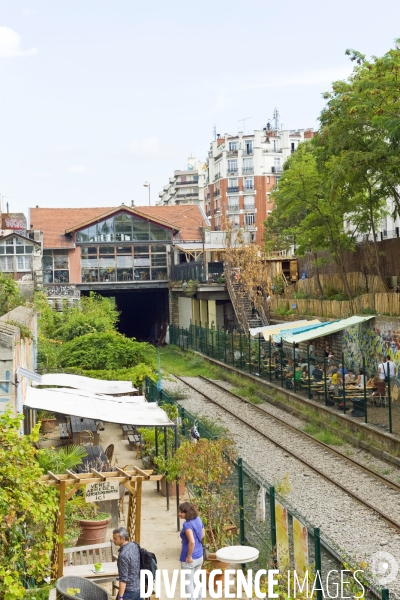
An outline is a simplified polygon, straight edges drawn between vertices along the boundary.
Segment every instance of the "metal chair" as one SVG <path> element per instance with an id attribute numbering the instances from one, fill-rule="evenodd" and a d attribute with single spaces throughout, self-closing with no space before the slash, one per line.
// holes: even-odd
<path id="1" fill-rule="evenodd" d="M 87 579 L 74 576 L 64 576 L 59 579 L 56 584 L 56 589 L 59 597 L 72 600 L 76 600 L 78 598 L 84 600 L 108 600 L 108 594 L 106 590 Z M 67 588 L 78 588 L 80 591 L 78 596 L 67 594 Z"/>
<path id="2" fill-rule="evenodd" d="M 92 432 L 88 430 L 82 430 L 78 435 L 78 445 L 83 446 L 90 445 L 91 447 L 94 443 L 94 437 Z"/>
<path id="3" fill-rule="evenodd" d="M 109 444 L 105 450 L 105 455 L 111 467 L 111 465 L 112 460 L 114 453 L 114 444 Z"/>

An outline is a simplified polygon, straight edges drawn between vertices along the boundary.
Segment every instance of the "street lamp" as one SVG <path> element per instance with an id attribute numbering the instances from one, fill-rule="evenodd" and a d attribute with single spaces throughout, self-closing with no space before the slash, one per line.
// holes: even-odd
<path id="1" fill-rule="evenodd" d="M 149 191 L 149 207 L 150 205 L 150 183 L 146 181 L 143 185 L 144 187 L 148 187 Z"/>

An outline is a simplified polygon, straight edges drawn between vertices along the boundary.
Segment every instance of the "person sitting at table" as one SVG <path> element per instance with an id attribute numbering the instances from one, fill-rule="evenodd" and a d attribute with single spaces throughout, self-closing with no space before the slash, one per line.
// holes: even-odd
<path id="1" fill-rule="evenodd" d="M 386 395 L 386 383 L 385 381 L 380 379 L 378 375 L 373 378 L 373 385 L 376 389 L 375 390 L 372 394 L 373 400 L 373 404 L 376 406 L 380 407 L 381 405 L 382 400 Z M 377 398 L 379 398 L 379 402 L 377 402 Z"/>
<path id="2" fill-rule="evenodd" d="M 341 364 L 340 363 L 338 369 L 343 376 L 344 373 L 344 375 L 348 374 L 348 371 L 346 367 Z"/>
<path id="3" fill-rule="evenodd" d="M 379 380 L 379 376 L 375 375 L 377 376 L 371 376 L 371 378 L 367 381 L 366 386 L 368 388 L 375 388 L 376 378 Z"/>
<path id="4" fill-rule="evenodd" d="M 366 380 L 365 375 L 363 369 L 360 369 L 359 372 L 356 382 L 356 387 L 358 388 L 362 388 L 364 387 L 364 383 Z"/>
<path id="5" fill-rule="evenodd" d="M 294 367 L 292 359 L 288 359 L 288 364 L 286 367 L 284 371 L 284 375 L 286 387 L 289 389 L 292 387 L 292 382 L 294 371 Z"/>
<path id="6" fill-rule="evenodd" d="M 315 369 L 315 361 L 314 359 L 310 359 L 309 372 L 310 377 L 312 377 Z"/>
<path id="7" fill-rule="evenodd" d="M 314 368 L 313 373 L 313 377 L 315 382 L 321 382 L 323 378 L 323 371 L 321 367 L 321 365 L 318 365 Z"/>
<path id="8" fill-rule="evenodd" d="M 308 365 L 302 365 L 300 366 L 302 373 L 302 378 L 303 380 L 307 380 L 308 378 Z"/>
<path id="9" fill-rule="evenodd" d="M 335 369 L 332 373 L 330 383 L 330 387 L 329 389 L 334 392 L 332 393 L 336 396 L 338 395 L 339 377 L 339 376 L 337 368 L 335 368 Z"/>
<path id="10" fill-rule="evenodd" d="M 287 361 L 283 362 L 284 367 L 283 370 L 283 374 L 284 378 L 286 375 L 284 374 L 288 373 L 292 373 L 293 371 L 293 361 L 292 359 L 288 359 L 288 363 L 286 366 L 285 363 Z M 279 362 L 274 372 L 275 374 L 275 379 L 279 379 L 280 378 L 281 366 Z"/>
<path id="11" fill-rule="evenodd" d="M 327 376 L 331 376 L 333 373 L 337 372 L 338 369 L 336 365 L 334 364 L 332 364 L 328 367 L 327 372 Z"/>
<path id="12" fill-rule="evenodd" d="M 352 370 L 349 370 L 347 374 L 345 376 L 345 382 L 346 384 L 353 383 L 356 381 L 356 377 Z"/>

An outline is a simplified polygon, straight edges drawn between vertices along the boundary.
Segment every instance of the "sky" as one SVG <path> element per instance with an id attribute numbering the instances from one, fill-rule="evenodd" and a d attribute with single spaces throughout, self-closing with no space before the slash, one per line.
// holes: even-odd
<path id="1" fill-rule="evenodd" d="M 28 212 L 28 206 L 53 207 L 113 206 L 134 202 L 136 206 L 149 204 L 149 191 L 142 183 L 149 181 L 151 205 L 175 169 L 185 169 L 189 155 L 204 161 L 216 126 L 217 132 L 234 134 L 246 127 L 246 132 L 264 127 L 277 107 L 283 129 L 318 127 L 318 116 L 325 103 L 322 96 L 333 80 L 346 78 L 353 68 L 344 50 L 351 47 L 369 55 L 383 55 L 400 35 L 400 4 L 399 0 L 337 0 L 333 3 L 314 0 L 275 2 L 268 0 L 204 0 L 197 2 L 178 0 L 0 0 L 0 193 L 12 212 Z"/>

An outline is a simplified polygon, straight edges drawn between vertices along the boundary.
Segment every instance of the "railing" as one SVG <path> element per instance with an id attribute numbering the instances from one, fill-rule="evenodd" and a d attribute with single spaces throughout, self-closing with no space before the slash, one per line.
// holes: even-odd
<path id="1" fill-rule="evenodd" d="M 254 154 L 254 152 L 253 148 L 247 148 L 243 149 L 243 155 L 247 155 L 249 156 Z"/>
<path id="2" fill-rule="evenodd" d="M 221 193 L 219 189 L 218 190 L 214 190 L 214 198 L 218 197 L 222 194 Z"/>
<path id="3" fill-rule="evenodd" d="M 208 281 L 212 281 L 217 284 L 219 278 L 223 277 L 224 271 L 224 263 L 221 261 L 218 261 L 214 262 L 209 262 L 208 265 Z"/>
<path id="4" fill-rule="evenodd" d="M 245 311 L 243 306 L 239 300 L 238 300 L 235 288 L 234 288 L 232 279 L 235 274 L 235 271 L 233 271 L 230 262 L 225 262 L 225 281 L 228 292 L 238 321 L 242 330 L 247 332 L 248 328 L 248 323 Z"/>
<path id="5" fill-rule="evenodd" d="M 194 185 L 192 184 L 198 184 L 198 178 L 197 180 L 179 181 L 176 182 L 175 185 L 180 186 L 186 186 L 190 187 Z"/>
<path id="6" fill-rule="evenodd" d="M 198 197 L 199 195 L 198 191 L 197 193 L 192 193 L 176 194 L 177 199 L 178 198 L 193 197 Z"/>
<path id="7" fill-rule="evenodd" d="M 228 205 L 228 212 L 238 212 L 239 210 L 239 204 L 233 204 L 235 205 L 231 204 L 233 205 Z"/>
<path id="8" fill-rule="evenodd" d="M 244 172 L 242 173 L 254 173 L 254 166 L 250 167 L 243 167 L 242 171 Z"/>
<path id="9" fill-rule="evenodd" d="M 184 263 L 177 265 L 173 265 L 171 268 L 171 280 L 174 281 L 190 281 L 188 280 L 204 282 L 205 278 L 203 264 L 202 262 L 193 262 L 191 263 Z"/>
<path id="10" fill-rule="evenodd" d="M 272 166 L 271 170 L 273 174 L 274 173 L 279 173 L 283 171 L 283 167 L 281 166 Z"/>
<path id="11" fill-rule="evenodd" d="M 255 207 L 255 204 L 245 204 L 244 206 L 244 210 L 247 211 L 254 211 Z"/>
<path id="12" fill-rule="evenodd" d="M 282 149 L 266 148 L 265 149 L 264 147 L 263 152 L 270 153 L 282 153 Z"/>
<path id="13" fill-rule="evenodd" d="M 255 191 L 254 190 L 254 186 L 250 186 L 248 185 L 243 189 L 243 193 L 247 193 Z"/>
<path id="14" fill-rule="evenodd" d="M 237 186 L 231 186 L 227 188 L 227 193 L 238 193 L 239 191 L 239 187 Z"/>
<path id="15" fill-rule="evenodd" d="M 227 174 L 238 174 L 239 170 L 238 168 L 229 168 L 228 166 L 227 170 Z"/>
<path id="16" fill-rule="evenodd" d="M 222 174 L 221 176 L 221 173 L 216 173 L 214 176 L 214 181 L 215 181 L 221 178 Z"/>
<path id="17" fill-rule="evenodd" d="M 227 152 L 227 156 L 236 156 L 238 155 L 238 151 L 237 149 L 235 150 L 230 150 Z"/>

